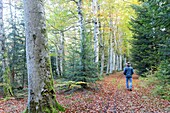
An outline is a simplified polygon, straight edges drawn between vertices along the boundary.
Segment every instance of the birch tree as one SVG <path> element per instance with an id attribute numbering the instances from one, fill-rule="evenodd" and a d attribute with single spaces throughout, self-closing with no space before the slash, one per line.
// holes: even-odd
<path id="1" fill-rule="evenodd" d="M 76 73 L 71 73 L 68 75 L 69 79 L 73 80 L 74 81 L 93 82 L 95 82 L 98 78 L 98 70 L 96 63 L 94 61 L 94 48 L 93 50 L 92 45 L 95 44 L 90 41 L 92 40 L 91 36 L 88 35 L 88 25 L 87 25 L 85 20 L 84 4 L 86 2 L 82 2 L 82 0 L 70 0 L 75 2 L 77 7 L 78 24 L 79 30 L 79 36 L 77 40 L 79 48 L 77 51 L 73 50 L 72 52 L 74 52 L 79 56 L 76 59 L 76 65 L 74 69 L 76 70 Z M 87 87 L 85 86 L 81 86 L 85 88 Z M 70 70 L 69 68 L 68 70 Z"/>
<path id="2" fill-rule="evenodd" d="M 105 33 L 104 28 L 101 34 L 101 23 L 99 22 L 100 36 L 100 46 L 101 56 L 100 60 L 101 64 L 100 71 L 100 76 L 103 75 L 104 67 L 105 53 L 105 46 L 104 33 Z M 105 24 L 104 25 L 105 27 Z M 103 35 L 102 36 L 102 34 L 103 34 Z"/>
<path id="3" fill-rule="evenodd" d="M 94 56 L 95 56 L 94 60 L 97 64 L 99 60 L 99 43 L 98 39 L 99 35 L 99 28 L 98 13 L 98 0 L 93 0 L 92 5 L 93 16 L 94 30 Z"/>
<path id="4" fill-rule="evenodd" d="M 24 0 L 24 4 L 26 32 L 26 55 L 27 59 L 28 79 L 28 101 L 27 112 L 32 113 L 42 113 L 46 112 L 55 113 L 59 111 L 57 110 L 63 110 L 61 106 L 57 103 L 56 99 L 55 92 L 53 85 L 53 81 L 48 51 L 47 38 L 46 25 L 45 21 L 44 0 Z"/>
<path id="5" fill-rule="evenodd" d="M 60 72 L 62 77 L 63 75 L 63 67 L 64 53 L 64 32 L 61 31 L 60 34 L 60 41 L 59 54 L 59 58 L 60 64 L 59 62 L 60 66 Z"/>
<path id="6" fill-rule="evenodd" d="M 85 44 L 84 44 L 86 39 L 85 34 L 84 20 L 82 10 L 82 0 L 78 0 L 78 2 L 76 2 L 78 11 L 79 24 L 80 28 L 79 26 L 80 30 L 80 34 L 81 46 L 81 54 L 82 52 L 81 59 L 81 64 L 84 69 L 85 67 L 84 60 L 83 60 L 85 57 L 84 50 L 85 52 Z"/>
<path id="7" fill-rule="evenodd" d="M 58 75 L 59 76 L 63 76 L 63 72 L 64 68 L 63 70 L 64 66 L 63 68 L 64 56 L 64 32 L 60 31 L 60 37 L 57 41 L 59 42 L 55 44 L 56 48 L 56 54 L 57 52 L 56 59 L 56 71 Z"/>
<path id="8" fill-rule="evenodd" d="M 73 0 L 70 1 L 74 1 L 76 3 L 77 7 L 78 18 L 79 20 L 78 21 L 80 33 L 80 38 L 81 44 L 80 49 L 81 53 L 80 58 L 81 56 L 80 63 L 81 65 L 83 70 L 85 70 L 85 61 L 84 63 L 85 55 L 85 47 L 86 47 L 85 43 L 86 39 L 85 32 L 84 19 L 82 11 L 82 0 L 77 0 L 79 1 Z"/>
<path id="9" fill-rule="evenodd" d="M 66 68 L 64 62 L 65 64 L 65 50 L 64 50 L 66 46 L 65 43 L 65 34 L 72 33 L 71 31 L 70 33 L 70 29 L 71 29 L 79 26 L 75 25 L 75 21 L 79 20 L 78 19 L 77 14 L 75 17 L 74 13 L 76 13 L 76 7 L 73 7 L 75 6 L 76 6 L 75 4 L 67 1 L 63 0 L 56 0 L 54 1 L 47 1 L 50 2 L 46 4 L 46 11 L 50 12 L 49 13 L 47 17 L 47 22 L 49 34 L 54 35 L 53 37 L 49 37 L 50 43 L 51 41 L 54 45 L 56 50 L 56 71 L 58 76 L 63 76 L 65 68 Z M 72 6 L 72 4 L 73 4 L 75 5 L 73 6 Z M 72 36 L 71 34 L 70 36 Z"/>
<path id="10" fill-rule="evenodd" d="M 110 47 L 109 56 L 110 54 L 109 61 L 110 68 L 109 71 L 110 69 L 109 73 L 111 74 L 113 71 L 113 32 L 112 34 L 113 30 L 113 20 L 111 16 L 110 18 L 110 24 L 109 22 L 110 26 L 110 41 L 109 39 L 110 43 Z"/>
<path id="11" fill-rule="evenodd" d="M 3 86 L 4 92 L 4 96 L 11 96 L 13 95 L 12 90 L 10 79 L 11 78 L 10 75 L 10 69 L 8 65 L 8 61 L 7 58 L 8 58 L 7 54 L 7 50 L 5 44 L 6 40 L 4 32 L 3 23 L 3 2 L 4 1 L 0 0 L 0 34 L 1 46 L 2 62 L 2 67 L 3 77 L 3 81 L 4 85 Z"/>

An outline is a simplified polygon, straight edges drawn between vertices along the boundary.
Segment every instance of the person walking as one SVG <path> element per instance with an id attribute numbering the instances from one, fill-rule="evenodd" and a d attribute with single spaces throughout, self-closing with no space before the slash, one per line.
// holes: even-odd
<path id="1" fill-rule="evenodd" d="M 131 91 L 132 91 L 132 76 L 134 73 L 134 71 L 132 67 L 131 66 L 130 62 L 128 62 L 127 61 L 126 66 L 124 69 L 123 73 L 126 77 L 126 88 Z"/>

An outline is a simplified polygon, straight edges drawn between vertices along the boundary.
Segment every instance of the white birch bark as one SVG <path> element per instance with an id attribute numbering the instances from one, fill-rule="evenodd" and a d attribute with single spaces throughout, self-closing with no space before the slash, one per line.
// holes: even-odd
<path id="1" fill-rule="evenodd" d="M 64 33 L 62 32 L 60 32 L 60 45 L 59 50 L 60 48 L 59 53 L 59 58 L 60 64 L 59 62 L 60 66 L 59 64 L 60 70 L 60 75 L 63 76 L 63 67 L 64 53 Z"/>
<path id="2" fill-rule="evenodd" d="M 86 39 L 85 34 L 84 20 L 82 12 L 82 0 L 78 0 L 78 2 L 76 2 L 78 11 L 78 16 L 79 20 L 78 24 L 79 23 L 80 34 L 81 46 L 80 50 L 81 48 L 81 53 L 82 53 L 81 58 L 80 65 L 81 63 L 83 70 L 85 68 L 84 59 L 85 54 L 84 56 L 85 43 L 84 45 Z"/>
<path id="3" fill-rule="evenodd" d="M 115 52 L 113 52 L 113 69 L 115 72 Z"/>
<path id="4" fill-rule="evenodd" d="M 113 36 L 112 38 L 113 34 L 112 36 L 113 23 L 111 22 L 113 22 L 111 18 L 110 19 L 110 24 L 109 22 L 110 26 L 110 54 L 108 55 L 110 55 L 109 59 L 110 57 L 109 62 L 110 67 L 109 71 L 110 75 L 113 71 Z"/>
<path id="5" fill-rule="evenodd" d="M 118 37 L 118 42 L 119 46 L 118 44 L 119 48 L 118 46 L 119 52 L 119 71 L 123 70 L 122 69 L 122 59 L 123 61 L 122 52 L 122 47 L 123 45 L 122 46 L 123 42 L 122 38 L 123 34 L 120 30 L 119 32 Z"/>
<path id="6" fill-rule="evenodd" d="M 100 48 L 101 52 L 101 63 L 100 72 L 100 76 L 103 75 L 104 67 L 105 53 L 105 41 L 104 43 L 105 39 L 104 41 L 104 35 L 102 40 L 102 35 L 100 33 L 100 44 L 101 50 Z M 104 28 L 103 30 L 103 35 L 104 33 Z"/>
<path id="7" fill-rule="evenodd" d="M 94 28 L 94 52 L 95 58 L 94 60 L 97 64 L 99 60 L 99 43 L 98 39 L 99 35 L 99 27 L 98 12 L 98 0 L 93 0 L 92 5 L 93 16 Z"/>
<path id="8" fill-rule="evenodd" d="M 119 55 L 117 55 L 117 69 L 119 72 L 120 63 L 119 59 L 120 61 L 119 56 Z"/>
<path id="9" fill-rule="evenodd" d="M 119 71 L 119 57 L 118 53 L 116 58 L 117 62 L 117 71 Z"/>
<path id="10" fill-rule="evenodd" d="M 56 72 L 58 76 L 60 76 L 59 65 L 59 59 L 58 48 L 57 43 L 55 46 L 56 50 L 55 48 L 56 54 Z"/>
<path id="11" fill-rule="evenodd" d="M 104 74 L 103 73 L 104 67 L 104 62 L 105 56 L 104 52 L 104 48 L 103 46 L 101 53 L 102 51 L 101 56 L 101 69 L 100 67 L 101 71 L 100 69 L 100 75 Z"/>
<path id="12" fill-rule="evenodd" d="M 121 72 L 122 68 L 122 55 L 119 56 L 120 60 L 120 67 L 119 69 Z"/>
<path id="13" fill-rule="evenodd" d="M 115 49 L 117 48 L 114 47 L 113 52 L 113 57 L 112 55 L 113 59 L 113 70 L 116 71 L 116 53 Z M 115 24 L 113 28 L 115 28 L 113 30 L 113 34 L 114 40 L 113 41 L 114 45 L 115 47 L 116 46 L 116 42 L 115 44 L 116 40 L 116 28 L 115 30 L 116 26 Z"/>
<path id="14" fill-rule="evenodd" d="M 113 43 L 111 43 L 110 46 L 111 46 L 110 51 L 110 57 L 109 62 L 110 66 L 109 73 L 111 74 L 113 71 L 113 46 L 112 48 Z"/>
<path id="15" fill-rule="evenodd" d="M 108 56 L 107 65 L 106 74 L 109 74 L 110 64 L 109 62 L 110 58 L 110 45 L 108 48 Z"/>
<path id="16" fill-rule="evenodd" d="M 24 10 L 25 16 L 26 36 L 26 53 L 27 61 L 28 81 L 28 102 L 27 111 L 30 113 L 42 113 L 48 110 L 49 112 L 54 113 L 52 112 L 57 112 L 56 109 L 58 103 L 56 101 L 55 95 L 55 91 L 53 87 L 53 84 L 51 66 L 49 58 L 48 49 L 48 44 L 46 28 L 44 4 L 44 0 L 24 0 Z"/>
<path id="17" fill-rule="evenodd" d="M 80 29 L 80 37 L 81 41 L 82 41 L 86 40 L 83 38 L 85 38 L 84 34 L 85 36 L 84 32 L 85 34 L 84 24 L 84 20 L 82 12 L 82 0 L 80 0 L 77 2 L 78 12 L 79 23 Z M 82 49 L 83 49 L 83 48 L 82 47 Z"/>

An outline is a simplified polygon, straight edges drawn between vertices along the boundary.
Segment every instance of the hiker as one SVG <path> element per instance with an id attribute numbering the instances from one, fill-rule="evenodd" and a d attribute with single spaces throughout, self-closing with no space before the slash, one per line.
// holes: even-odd
<path id="1" fill-rule="evenodd" d="M 126 88 L 131 91 L 132 91 L 132 76 L 134 73 L 133 68 L 131 66 L 130 62 L 128 62 L 127 61 L 126 66 L 124 69 L 123 73 L 126 77 Z"/>

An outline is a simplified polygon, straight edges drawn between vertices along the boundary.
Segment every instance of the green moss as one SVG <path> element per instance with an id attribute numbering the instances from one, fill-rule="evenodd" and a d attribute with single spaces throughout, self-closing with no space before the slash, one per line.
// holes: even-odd
<path id="1" fill-rule="evenodd" d="M 56 106 L 59 111 L 63 111 L 64 113 L 65 109 L 65 108 L 61 106 L 58 102 L 56 102 Z"/>
<path id="2" fill-rule="evenodd" d="M 42 91 L 43 98 L 46 100 L 50 100 L 49 103 L 49 107 L 45 108 L 44 110 L 48 113 L 48 112 L 51 113 L 58 113 L 58 111 L 64 111 L 64 108 L 56 101 L 56 97 L 55 92 L 53 85 L 53 79 L 48 80 L 50 81 L 46 80 L 45 82 L 44 91 Z M 50 109 L 50 112 L 47 110 Z M 49 96 L 51 97 L 48 97 Z"/>
<path id="3" fill-rule="evenodd" d="M 46 89 L 51 92 L 52 89 L 54 91 L 52 93 L 56 92 L 55 91 L 53 85 L 53 80 L 51 79 L 50 81 L 46 80 L 45 83 L 44 89 Z"/>
<path id="4" fill-rule="evenodd" d="M 44 83 L 45 83 L 44 87 L 42 93 L 41 91 L 42 99 L 38 101 L 40 102 L 30 102 L 30 106 L 31 110 L 30 113 L 41 113 L 39 112 L 44 113 L 58 113 L 60 111 L 64 111 L 64 108 L 56 101 L 56 97 L 55 92 L 53 85 L 53 80 L 52 75 L 49 78 L 45 79 Z M 52 74 L 51 68 L 51 65 L 49 60 L 47 57 L 46 62 L 46 66 L 49 71 L 49 68 L 51 73 L 49 74 Z M 36 109 L 36 106 L 38 106 L 38 109 Z M 27 111 L 24 113 L 28 113 Z"/>
<path id="5" fill-rule="evenodd" d="M 31 101 L 30 104 L 30 109 L 31 107 L 30 113 L 37 113 L 35 112 L 40 111 L 40 107 L 37 111 L 36 108 L 37 104 L 38 106 L 41 105 L 37 102 Z"/>
<path id="6" fill-rule="evenodd" d="M 56 100 L 55 92 L 50 92 L 49 90 L 45 89 L 44 90 L 42 93 L 43 97 L 40 101 L 39 99 L 39 102 L 30 102 L 30 106 L 31 110 L 30 113 L 58 113 L 60 111 L 64 111 L 64 108 L 59 104 L 58 103 Z M 24 113 L 29 113 L 28 110 L 28 109 L 23 112 Z M 38 106 L 38 109 L 36 109 L 36 106 Z"/>
<path id="7" fill-rule="evenodd" d="M 49 108 L 45 108 L 41 111 L 44 111 L 46 113 L 51 113 L 51 110 Z"/>
<path id="8" fill-rule="evenodd" d="M 50 59 L 46 57 L 45 61 L 46 59 L 46 66 L 49 71 L 50 71 L 50 75 L 49 79 L 50 79 L 52 87 L 54 85 L 53 80 L 52 69 Z"/>
<path id="9" fill-rule="evenodd" d="M 7 67 L 4 72 L 3 75 L 3 81 L 5 85 L 3 86 L 4 92 L 4 94 L 7 98 L 9 96 L 13 96 L 13 94 L 10 80 L 9 76 L 10 72 L 10 71 L 9 67 Z"/>
<path id="10" fill-rule="evenodd" d="M 2 100 L 6 101 L 10 99 L 10 97 L 6 97 Z"/>

